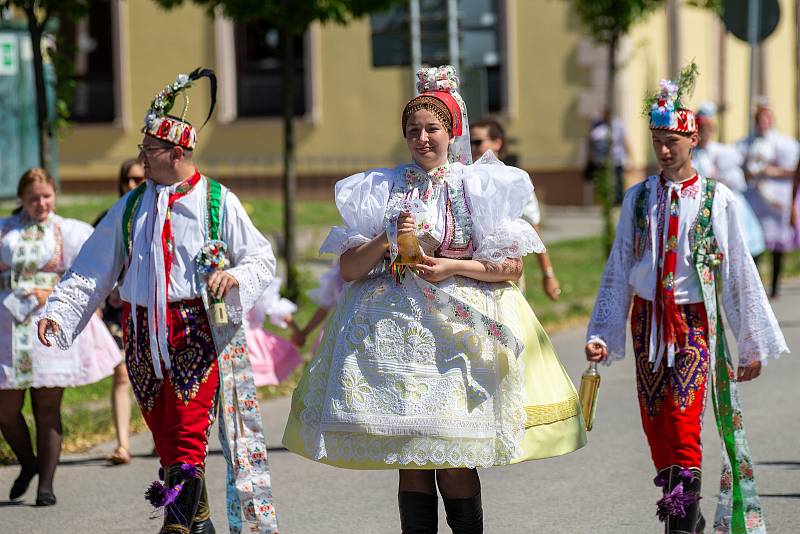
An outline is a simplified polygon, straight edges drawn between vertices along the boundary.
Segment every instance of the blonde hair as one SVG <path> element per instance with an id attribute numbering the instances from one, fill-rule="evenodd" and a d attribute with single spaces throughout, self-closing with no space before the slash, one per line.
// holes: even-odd
<path id="1" fill-rule="evenodd" d="M 17 188 L 17 197 L 20 201 L 23 195 L 28 188 L 33 185 L 39 183 L 43 183 L 49 185 L 56 191 L 56 183 L 52 176 L 45 169 L 34 167 L 23 173 L 19 180 Z M 19 206 L 12 211 L 13 214 L 19 214 L 22 210 L 22 206 Z"/>

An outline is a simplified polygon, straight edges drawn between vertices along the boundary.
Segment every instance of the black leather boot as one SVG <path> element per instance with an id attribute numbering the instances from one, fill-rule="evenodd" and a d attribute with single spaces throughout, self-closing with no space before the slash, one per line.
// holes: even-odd
<path id="1" fill-rule="evenodd" d="M 399 491 L 398 495 L 398 499 L 401 527 L 402 534 L 436 534 L 438 530 L 438 499 L 436 494 L 428 494 L 419 492 L 403 491 Z"/>
<path id="2" fill-rule="evenodd" d="M 658 503 L 658 517 L 665 522 L 665 534 L 696 534 L 698 526 L 705 527 L 700 525 L 701 518 L 699 505 L 701 484 L 701 472 L 697 469 L 684 469 L 674 466 L 660 473 L 657 479 L 666 477 L 666 483 L 664 487 L 664 495 Z"/>
<path id="3" fill-rule="evenodd" d="M 159 534 L 190 534 L 192 524 L 198 508 L 202 491 L 202 469 L 198 467 L 196 476 L 187 478 L 181 468 L 183 464 L 178 463 L 170 466 L 167 471 L 165 481 L 166 488 L 173 488 L 178 484 L 183 485 L 175 501 L 165 506 L 165 516 L 164 523 Z"/>
<path id="4" fill-rule="evenodd" d="M 200 476 L 201 493 L 200 491 L 200 499 L 191 529 L 191 534 L 215 534 L 216 532 L 210 517 L 210 510 L 208 500 L 206 484 L 204 474 Z"/>
<path id="5" fill-rule="evenodd" d="M 447 523 L 454 534 L 483 534 L 483 519 L 481 495 L 479 490 L 478 493 L 472 497 L 464 499 L 451 499 L 443 498 L 445 508 L 447 516 Z"/>

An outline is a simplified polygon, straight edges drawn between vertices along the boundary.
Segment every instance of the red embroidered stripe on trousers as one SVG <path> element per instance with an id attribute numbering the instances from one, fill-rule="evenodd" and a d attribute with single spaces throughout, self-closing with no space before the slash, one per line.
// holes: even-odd
<path id="1" fill-rule="evenodd" d="M 148 427 L 152 433 L 156 449 L 164 467 L 180 462 L 203 466 L 206 458 L 208 429 L 213 421 L 219 381 L 217 357 L 207 316 L 201 300 L 170 302 L 168 308 L 170 330 L 168 340 L 172 369 L 165 370 L 162 363 L 163 380 L 157 378 L 153 369 L 149 341 L 146 308 L 137 307 L 137 339 L 132 339 L 133 328 L 130 305 L 126 304 L 123 310 L 124 342 L 128 372 L 132 387 Z"/>
<path id="2" fill-rule="evenodd" d="M 684 342 L 677 347 L 674 368 L 667 367 L 667 358 L 663 358 L 655 372 L 649 360 L 649 345 L 652 303 L 635 296 L 631 317 L 631 327 L 636 365 L 637 388 L 642 424 L 650 447 L 652 459 L 657 471 L 675 465 L 686 468 L 701 468 L 702 458 L 701 430 L 709 368 L 708 331 L 705 309 L 702 303 L 682 305 L 678 306 L 681 319 L 689 331 Z"/>

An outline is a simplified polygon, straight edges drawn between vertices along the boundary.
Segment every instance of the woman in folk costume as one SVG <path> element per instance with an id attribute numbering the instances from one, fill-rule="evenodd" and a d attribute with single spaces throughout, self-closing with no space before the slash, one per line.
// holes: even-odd
<path id="1" fill-rule="evenodd" d="M 336 184 L 336 202 L 346 226 L 333 228 L 321 250 L 339 253 L 342 279 L 353 282 L 339 299 L 317 353 L 295 391 L 283 442 L 288 449 L 313 460 L 349 469 L 399 469 L 399 507 L 403 533 L 437 532 L 437 484 L 444 501 L 448 523 L 455 533 L 483 533 L 480 483 L 476 469 L 571 453 L 586 441 L 576 392 L 528 304 L 513 282 L 520 276 L 522 255 L 544 249 L 534 229 L 519 217 L 533 190 L 526 172 L 504 165 L 491 154 L 470 166 L 469 126 L 453 66 L 419 70 L 418 95 L 402 110 L 402 129 L 413 163 L 356 174 Z M 406 266 L 397 261 L 398 244 L 416 236 L 420 244 L 401 253 L 418 256 L 418 262 Z"/>
<path id="2" fill-rule="evenodd" d="M 714 141 L 716 126 L 714 119 L 716 112 L 716 107 L 711 101 L 700 105 L 696 117 L 699 138 L 698 145 L 692 152 L 692 164 L 698 175 L 713 179 L 727 186 L 734 195 L 737 210 L 748 250 L 754 258 L 764 252 L 766 246 L 762 229 L 758 219 L 744 196 L 747 189 L 747 185 L 742 167 L 743 159 L 740 152 L 733 146 Z"/>
<path id="3" fill-rule="evenodd" d="M 271 323 L 281 328 L 286 328 L 293 323 L 292 316 L 297 310 L 297 306 L 287 299 L 281 298 L 279 293 L 281 282 L 281 278 L 274 278 L 270 285 L 257 301 L 246 317 L 245 332 L 255 384 L 257 386 L 277 385 L 292 373 L 302 361 L 301 357 L 296 347 L 289 341 L 263 328 L 265 318 L 269 316 Z"/>
<path id="4" fill-rule="evenodd" d="M 792 191 L 792 179 L 800 154 L 800 145 L 796 139 L 777 132 L 774 126 L 774 114 L 768 102 L 762 97 L 757 106 L 755 113 L 755 135 L 740 141 L 737 145 L 744 159 L 744 170 L 748 179 L 748 189 L 746 197 L 762 226 L 766 243 L 766 249 L 772 254 L 772 279 L 770 295 L 773 299 L 779 295 L 784 253 L 795 250 L 794 233 L 790 222 L 793 202 Z"/>
<path id="5" fill-rule="evenodd" d="M 165 508 L 161 533 L 213 533 L 204 476 L 208 431 L 220 399 L 220 439 L 228 464 L 228 519 L 231 532 L 242 531 L 242 512 L 249 527 L 260 532 L 277 532 L 276 520 L 271 498 L 265 443 L 242 324 L 246 315 L 273 279 L 275 259 L 269 242 L 254 227 L 237 197 L 217 182 L 199 173 L 192 159 L 196 141 L 196 129 L 184 119 L 189 104 L 184 91 L 203 76 L 211 81 L 211 116 L 216 96 L 216 78 L 211 70 L 198 69 L 187 75 L 181 74 L 155 97 L 147 114 L 139 157 L 145 167 L 147 182 L 121 198 L 104 217 L 71 268 L 53 292 L 39 322 L 39 339 L 46 345 L 69 346 L 117 282 L 123 302 L 124 349 L 130 381 L 161 460 L 161 482 L 153 482 L 145 496 L 154 506 Z M 185 104 L 180 118 L 169 115 L 176 97 L 183 93 Z"/>
<path id="6" fill-rule="evenodd" d="M 727 186 L 696 173 L 690 155 L 698 140 L 694 112 L 681 106 L 681 99 L 693 85 L 697 70 L 693 64 L 682 72 L 679 84 L 662 80 L 660 92 L 647 102 L 654 150 L 663 172 L 628 190 L 623 205 L 614 244 L 608 260 L 588 328 L 586 352 L 589 361 L 614 361 L 625 357 L 627 319 L 632 299 L 631 324 L 641 418 L 657 474 L 654 482 L 664 490 L 656 511 L 668 533 L 702 533 L 706 522 L 699 510 L 702 458 L 700 435 L 707 389 L 712 390 L 714 413 L 721 436 L 723 462 L 720 492 L 714 524 L 714 533 L 761 533 L 765 530 L 738 398 L 737 384 L 757 377 L 766 358 L 789 351 L 767 300 L 754 263 L 746 247 L 733 194 Z M 738 372 L 734 372 L 719 310 L 723 308 L 737 343 L 739 358 Z"/>
<path id="7" fill-rule="evenodd" d="M 18 184 L 17 195 L 21 205 L 10 217 L 0 220 L 0 337 L 3 349 L 0 353 L 0 430 L 21 465 L 21 472 L 11 488 L 9 499 L 16 500 L 24 494 L 34 476 L 39 475 L 36 502 L 37 507 L 57 504 L 52 482 L 61 451 L 62 431 L 60 409 L 64 388 L 92 383 L 112 374 L 121 356 L 111 335 L 97 316 L 91 313 L 86 330 L 75 340 L 75 344 L 69 351 L 43 347 L 35 342 L 36 330 L 34 318 L 63 273 L 68 269 L 92 231 L 92 227 L 81 221 L 62 218 L 54 213 L 56 198 L 56 183 L 44 169 L 34 168 L 23 174 Z M 36 454 L 33 448 L 28 428 L 22 413 L 26 389 L 30 389 L 33 412 L 36 425 Z"/>

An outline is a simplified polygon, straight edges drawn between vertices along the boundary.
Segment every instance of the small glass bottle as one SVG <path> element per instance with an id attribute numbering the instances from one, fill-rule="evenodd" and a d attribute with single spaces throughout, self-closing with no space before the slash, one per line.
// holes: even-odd
<path id="1" fill-rule="evenodd" d="M 422 260 L 421 250 L 418 238 L 414 232 L 408 231 L 410 232 L 399 233 L 397 237 L 398 255 L 395 261 L 396 265 L 412 265 L 420 263 Z"/>
<path id="2" fill-rule="evenodd" d="M 597 362 L 591 362 L 588 369 L 582 374 L 579 393 L 580 402 L 585 422 L 585 429 L 591 432 L 596 409 L 596 405 L 600 382 L 601 378 L 597 370 Z"/>

